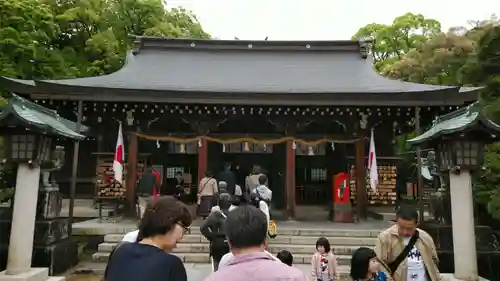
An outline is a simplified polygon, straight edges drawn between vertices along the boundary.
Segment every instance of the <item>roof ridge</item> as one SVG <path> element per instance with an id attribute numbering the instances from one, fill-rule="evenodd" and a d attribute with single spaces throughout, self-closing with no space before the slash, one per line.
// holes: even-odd
<path id="1" fill-rule="evenodd" d="M 480 106 L 478 102 L 474 102 L 464 107 L 462 107 L 453 111 L 436 117 L 433 121 L 433 126 L 437 123 L 452 119 L 458 117 L 462 115 L 467 114 L 469 117 L 472 113 L 471 109 L 475 109 L 479 107 Z M 478 111 L 481 112 L 481 110 Z"/>
<path id="2" fill-rule="evenodd" d="M 294 41 L 288 40 L 230 40 L 208 39 L 169 38 L 165 37 L 134 36 L 134 41 L 135 49 L 134 54 L 139 54 L 142 49 L 178 49 L 201 50 L 246 50 L 259 51 L 263 50 L 268 51 L 344 51 L 358 52 L 364 58 L 367 54 L 367 40 L 333 40 L 329 41 L 323 40 Z"/>
<path id="3" fill-rule="evenodd" d="M 44 107 L 13 93 L 10 93 L 11 98 L 15 100 L 13 101 L 18 101 L 25 105 L 29 106 L 31 109 L 35 109 L 53 117 L 60 120 L 61 116 L 56 112 L 58 111 L 54 110 Z"/>

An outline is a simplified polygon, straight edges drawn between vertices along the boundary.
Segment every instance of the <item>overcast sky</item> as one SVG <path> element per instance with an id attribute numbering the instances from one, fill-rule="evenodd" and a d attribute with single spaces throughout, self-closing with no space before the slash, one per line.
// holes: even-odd
<path id="1" fill-rule="evenodd" d="M 167 0 L 167 6 L 181 6 L 195 13 L 205 29 L 213 36 L 220 39 L 232 39 L 236 36 L 242 39 L 264 39 L 267 35 L 270 40 L 315 40 L 348 39 L 362 26 L 374 22 L 379 23 L 390 24 L 394 18 L 409 12 L 420 13 L 427 17 L 439 20 L 445 30 L 455 26 L 465 26 L 469 20 L 479 20 L 488 19 L 492 13 L 500 15 L 500 0 L 415 0 L 411 1 L 393 0 Z"/>

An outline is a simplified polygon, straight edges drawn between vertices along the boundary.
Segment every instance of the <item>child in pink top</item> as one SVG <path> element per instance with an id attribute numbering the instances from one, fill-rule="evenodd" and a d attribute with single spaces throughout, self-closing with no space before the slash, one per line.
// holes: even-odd
<path id="1" fill-rule="evenodd" d="M 312 268 L 312 281 L 332 281 L 336 279 L 337 273 L 337 260 L 332 250 L 331 250 L 329 241 L 326 238 L 322 237 L 317 240 L 316 245 L 316 252 L 313 254 L 311 262 Z"/>

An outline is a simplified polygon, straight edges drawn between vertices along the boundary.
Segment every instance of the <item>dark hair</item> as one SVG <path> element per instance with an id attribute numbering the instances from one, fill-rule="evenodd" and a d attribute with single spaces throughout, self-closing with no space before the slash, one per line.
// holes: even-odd
<path id="1" fill-rule="evenodd" d="M 240 197 L 235 195 L 232 196 L 231 204 L 235 206 L 239 206 L 241 203 Z"/>
<path id="2" fill-rule="evenodd" d="M 396 213 L 396 219 L 400 219 L 409 221 L 413 221 L 418 222 L 419 216 L 418 211 L 416 208 L 416 207 L 409 205 L 403 205 L 399 207 Z"/>
<path id="3" fill-rule="evenodd" d="M 322 237 L 318 239 L 316 243 L 316 250 L 319 246 L 323 246 L 323 249 L 324 247 L 326 253 L 330 252 L 331 249 L 330 244 L 327 238 L 323 237 Z"/>
<path id="4" fill-rule="evenodd" d="M 289 266 L 292 266 L 293 262 L 293 256 L 289 251 L 285 250 L 281 250 L 277 255 L 277 257 L 280 261 Z"/>
<path id="5" fill-rule="evenodd" d="M 232 247 L 238 249 L 242 249 L 259 246 L 263 245 L 267 236 L 268 226 L 265 214 L 259 209 L 250 205 L 241 206 L 229 212 L 226 221 L 226 235 L 231 246 Z"/>
<path id="6" fill-rule="evenodd" d="M 146 207 L 144 214 L 139 224 L 139 231 L 141 238 L 150 238 L 159 235 L 163 235 L 167 233 L 175 227 L 175 224 L 179 223 L 186 227 L 191 226 L 192 220 L 188 207 L 186 205 L 175 198 L 170 196 L 166 196 L 159 198 L 151 204 Z"/>
<path id="7" fill-rule="evenodd" d="M 205 177 L 213 177 L 213 174 L 211 170 L 206 170 L 205 173 Z"/>
<path id="8" fill-rule="evenodd" d="M 356 280 L 365 279 L 368 273 L 370 260 L 376 257 L 375 253 L 372 249 L 365 247 L 359 247 L 353 254 L 351 260 L 350 272 L 350 276 L 352 280 Z"/>
<path id="9" fill-rule="evenodd" d="M 259 176 L 258 180 L 260 185 L 265 185 L 267 183 L 268 179 L 266 175 L 263 174 Z"/>

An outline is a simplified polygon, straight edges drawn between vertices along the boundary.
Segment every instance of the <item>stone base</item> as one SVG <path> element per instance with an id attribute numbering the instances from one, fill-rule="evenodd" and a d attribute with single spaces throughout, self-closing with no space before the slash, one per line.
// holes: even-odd
<path id="1" fill-rule="evenodd" d="M 67 239 L 48 246 L 35 246 L 32 258 L 32 266 L 41 267 L 46 267 L 49 271 L 50 275 L 58 274 L 63 272 L 74 266 L 78 263 L 78 246 L 76 242 Z M 4 245 L 0 244 L 0 268 L 4 269 L 7 263 L 8 249 L 8 245 Z"/>
<path id="2" fill-rule="evenodd" d="M 57 218 L 59 219 L 42 220 L 38 220 L 35 222 L 34 245 L 48 245 L 53 243 L 67 238 L 68 236 L 69 219 L 65 218 Z M 10 220 L 0 220 L 0 243 L 9 243 L 11 224 Z"/>
<path id="3" fill-rule="evenodd" d="M 4 271 L 0 272 L 0 281 L 45 281 L 49 278 L 48 273 L 48 269 L 46 268 L 32 268 L 28 271 L 20 274 L 14 275 L 6 275 L 6 271 Z"/>
<path id="4" fill-rule="evenodd" d="M 355 220 L 352 211 L 335 211 L 333 221 L 336 222 L 349 223 L 353 223 Z"/>
<path id="5" fill-rule="evenodd" d="M 67 240 L 60 241 L 48 246 L 35 246 L 34 253 L 32 259 L 32 263 L 34 266 L 47 267 L 49 270 L 49 274 L 53 275 L 61 273 L 69 269 L 74 266 L 78 263 L 78 246 L 76 242 L 69 239 L 65 239 Z"/>
<path id="6" fill-rule="evenodd" d="M 441 274 L 441 281 L 471 281 L 469 280 L 464 280 L 458 279 L 453 275 L 455 274 L 447 273 L 445 274 Z M 479 277 L 478 281 L 488 281 L 490 280 L 480 277 Z"/>

